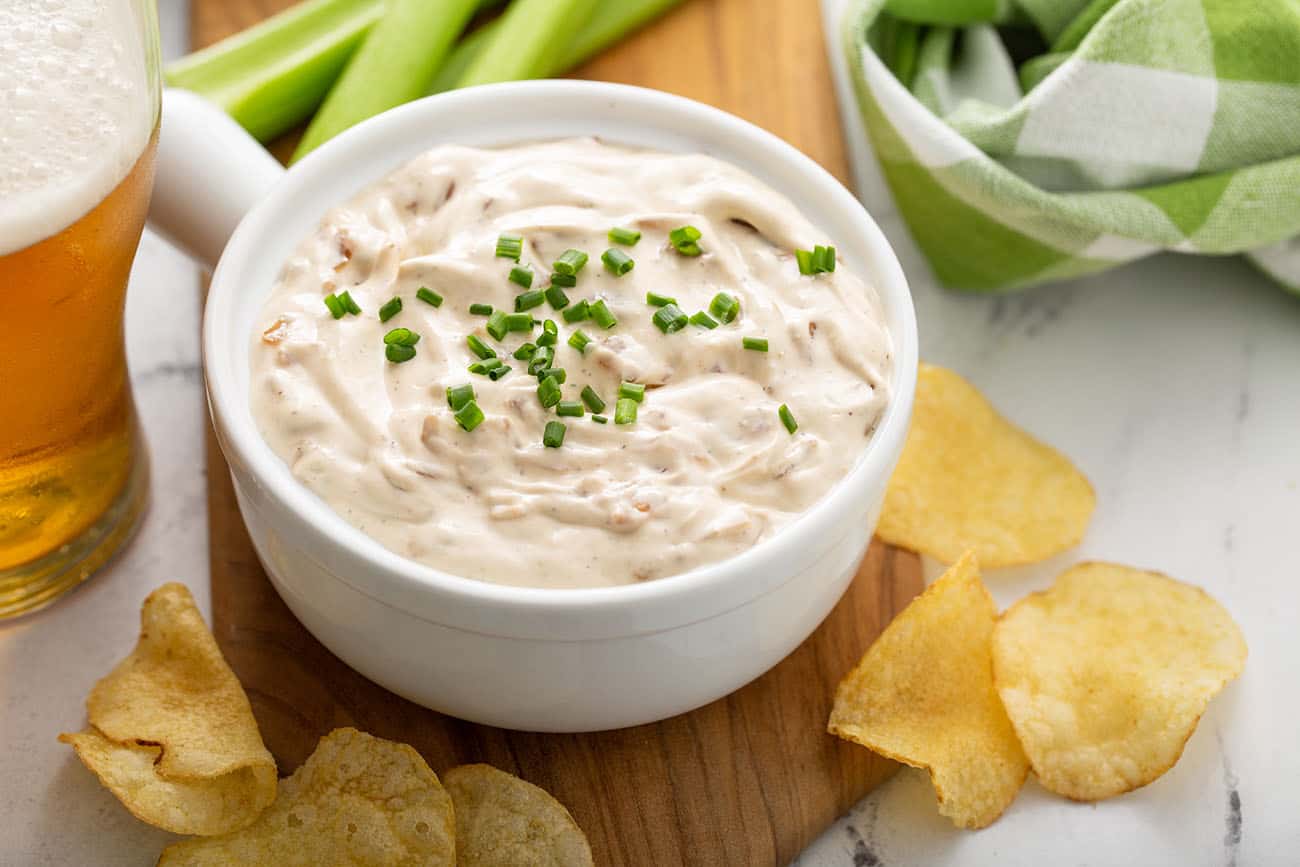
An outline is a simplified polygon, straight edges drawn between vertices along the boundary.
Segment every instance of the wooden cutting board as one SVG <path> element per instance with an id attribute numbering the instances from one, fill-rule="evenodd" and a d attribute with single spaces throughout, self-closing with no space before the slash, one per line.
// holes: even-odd
<path id="1" fill-rule="evenodd" d="M 239 518 L 226 464 L 209 431 L 208 458 L 212 592 L 216 637 L 249 695 L 264 736 L 283 774 L 295 769 L 330 728 L 349 725 L 415 746 L 437 772 L 462 762 L 485 761 L 519 775 L 549 790 L 568 807 L 589 837 L 599 865 L 783 865 L 790 861 L 834 819 L 895 770 L 894 764 L 824 733 L 834 687 L 883 627 L 922 587 L 917 558 L 875 542 L 847 595 L 816 633 L 772 671 L 724 700 L 658 724 L 613 732 L 567 736 L 512 732 L 459 721 L 416 706 L 371 683 L 328 652 L 296 621 L 269 584 Z M 844 179 L 847 173 L 816 0 L 689 0 L 679 9 L 579 70 L 577 76 L 657 87 L 724 108 L 778 133 Z M 288 5 L 292 0 L 192 0 L 193 45 L 205 45 Z"/>

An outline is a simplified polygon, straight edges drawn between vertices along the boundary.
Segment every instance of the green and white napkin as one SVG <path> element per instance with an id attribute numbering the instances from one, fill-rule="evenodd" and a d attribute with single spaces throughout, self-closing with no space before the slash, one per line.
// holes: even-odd
<path id="1" fill-rule="evenodd" d="M 1163 250 L 1212 255 L 1244 253 L 1285 287 L 1300 294 L 1300 0 L 849 0 L 842 25 L 850 72 L 863 121 L 899 210 L 940 281 L 955 289 L 996 292 L 1092 273 Z"/>

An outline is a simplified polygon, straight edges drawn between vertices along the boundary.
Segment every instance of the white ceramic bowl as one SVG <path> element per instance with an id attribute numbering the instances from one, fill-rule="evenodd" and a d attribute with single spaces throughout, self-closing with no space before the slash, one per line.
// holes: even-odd
<path id="1" fill-rule="evenodd" d="M 157 208 L 172 233 L 212 256 L 251 198 L 265 192 L 231 236 L 210 284 L 203 334 L 205 377 L 217 436 L 231 468 L 242 514 L 266 571 L 291 610 L 324 645 L 364 675 L 402 696 L 457 717 L 517 729 L 548 731 L 598 730 L 645 723 L 687 711 L 733 691 L 778 663 L 813 631 L 843 594 L 869 542 L 889 475 L 899 457 L 909 422 L 918 360 L 914 313 L 904 275 L 885 237 L 853 196 L 814 162 L 774 136 L 731 115 L 679 97 L 637 88 L 572 80 L 502 84 L 447 93 L 394 109 L 337 137 L 284 174 L 236 132 L 235 126 L 189 94 L 169 93 L 165 101 Z M 497 145 L 593 133 L 614 142 L 674 151 L 708 153 L 740 166 L 790 198 L 835 244 L 844 262 L 867 278 L 881 296 L 895 350 L 889 409 L 853 469 L 822 501 L 771 539 L 730 560 L 653 582 L 610 588 L 553 590 L 492 585 L 459 577 L 404 559 L 356 530 L 298 482 L 260 436 L 248 406 L 249 338 L 259 309 L 285 259 L 330 208 L 435 144 Z"/>

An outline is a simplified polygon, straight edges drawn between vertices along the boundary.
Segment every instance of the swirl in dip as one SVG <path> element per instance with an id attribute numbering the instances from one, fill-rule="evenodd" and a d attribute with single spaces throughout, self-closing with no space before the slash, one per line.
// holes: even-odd
<path id="1" fill-rule="evenodd" d="M 251 346 L 251 408 L 264 437 L 297 478 L 349 522 L 393 551 L 443 571 L 489 582 L 554 588 L 617 585 L 669 576 L 736 555 L 774 534 L 826 494 L 860 457 L 886 405 L 891 346 L 875 291 L 842 265 L 830 273 L 802 274 L 794 251 L 829 243 L 792 203 L 743 171 L 709 156 L 666 154 L 577 139 L 493 149 L 442 146 L 425 153 L 329 213 L 290 258 L 263 308 Z M 606 402 L 604 425 L 585 415 L 561 417 L 539 399 L 539 381 L 513 353 L 542 335 L 542 325 L 494 339 L 471 303 L 511 313 L 524 288 L 508 279 L 515 261 L 495 255 L 502 234 L 523 237 L 520 266 L 532 266 L 532 290 L 546 290 L 555 260 L 572 248 L 590 256 L 567 295 L 570 305 L 602 299 L 618 323 L 608 329 L 592 319 L 570 323 L 547 302 L 527 312 L 559 326 L 552 368 L 563 369 L 562 399 L 577 402 L 585 385 Z M 672 297 L 687 315 L 706 310 L 719 291 L 739 300 L 738 316 L 711 329 L 693 323 L 667 334 L 653 322 L 647 292 Z M 448 404 L 447 388 L 469 383 L 484 418 L 471 432 L 461 428 Z M 513 370 L 498 380 L 466 370 L 479 358 L 466 343 L 474 334 Z M 385 335 L 399 326 L 420 335 L 413 357 L 398 364 L 386 358 Z M 645 385 L 634 423 L 615 424 L 615 408 L 621 382 Z M 685 255 L 669 242 L 670 231 L 684 225 L 698 228 L 700 255 Z M 362 312 L 335 319 L 323 299 L 346 291 Z M 611 247 L 631 256 L 635 267 L 618 277 L 600 258 Z M 635 245 L 612 244 L 607 232 L 617 226 L 642 233 Z M 565 424 L 562 446 L 543 445 L 548 421 Z M 402 310 L 383 323 L 377 313 L 394 296 L 402 299 Z M 591 341 L 581 352 L 567 341 L 579 328 Z M 741 338 L 765 338 L 768 352 L 745 348 Z M 416 298 L 422 287 L 442 298 L 439 307 Z M 784 404 L 798 424 L 792 433 L 777 412 Z"/>

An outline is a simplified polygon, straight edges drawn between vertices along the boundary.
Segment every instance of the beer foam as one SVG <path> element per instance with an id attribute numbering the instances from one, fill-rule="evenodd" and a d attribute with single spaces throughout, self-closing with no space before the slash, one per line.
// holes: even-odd
<path id="1" fill-rule="evenodd" d="M 130 0 L 5 0 L 0 28 L 0 255 L 22 249 L 66 228 L 99 204 L 125 177 L 146 146 L 157 115 L 157 104 L 145 60 L 145 53 L 138 9 Z"/>

